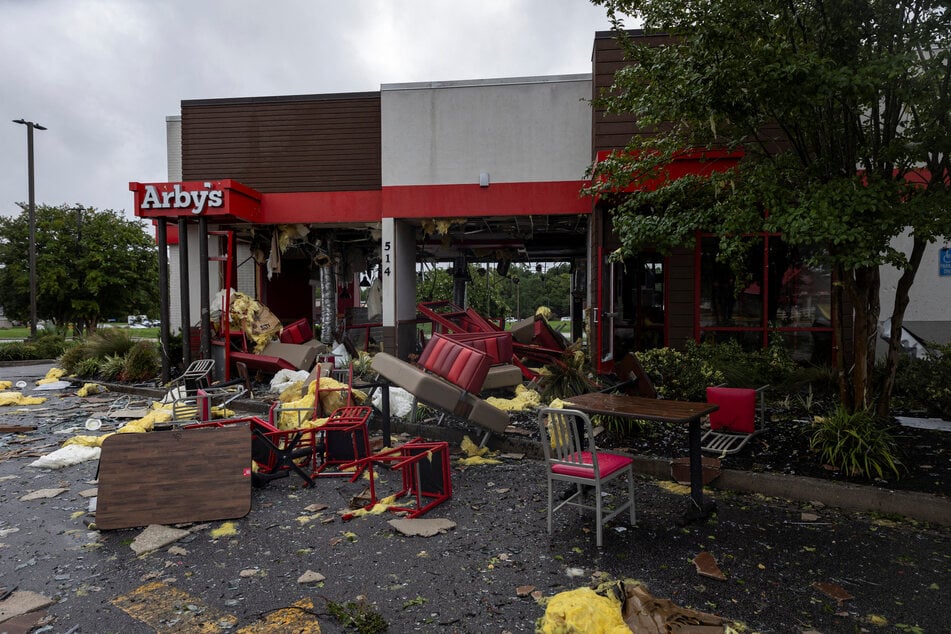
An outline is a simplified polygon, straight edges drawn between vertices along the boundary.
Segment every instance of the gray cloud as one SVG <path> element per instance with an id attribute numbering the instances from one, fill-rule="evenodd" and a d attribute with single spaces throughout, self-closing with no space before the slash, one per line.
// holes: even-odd
<path id="1" fill-rule="evenodd" d="M 78 203 L 102 209 L 131 210 L 128 181 L 166 181 L 164 117 L 177 114 L 182 99 L 368 91 L 378 90 L 379 84 L 589 72 L 594 31 L 609 28 L 602 9 L 582 0 L 480 0 L 474 3 L 445 0 L 197 0 L 0 0 L 0 148 L 0 214 L 12 214 L 27 197 L 26 130 L 11 120 L 25 118 L 49 127 L 35 133 L 36 201 L 40 204 Z"/>

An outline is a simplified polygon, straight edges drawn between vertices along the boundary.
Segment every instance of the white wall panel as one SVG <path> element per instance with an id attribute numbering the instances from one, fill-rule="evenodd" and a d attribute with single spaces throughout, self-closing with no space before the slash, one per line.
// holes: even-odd
<path id="1" fill-rule="evenodd" d="M 589 164 L 591 143 L 590 75 L 578 75 L 470 81 L 382 85 L 382 157 L 384 186 L 478 183 L 481 172 L 489 173 L 490 182 L 535 182 L 581 180 Z"/>

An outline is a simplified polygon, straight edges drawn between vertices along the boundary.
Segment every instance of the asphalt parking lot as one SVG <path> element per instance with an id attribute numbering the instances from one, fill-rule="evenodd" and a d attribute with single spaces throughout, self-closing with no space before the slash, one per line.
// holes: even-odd
<path id="1" fill-rule="evenodd" d="M 754 494 L 711 491 L 719 511 L 705 522 L 681 527 L 676 521 L 687 504 L 684 491 L 668 480 L 639 477 L 636 487 L 638 523 L 632 528 L 617 520 L 607 527 L 601 552 L 594 547 L 593 518 L 569 510 L 556 516 L 554 533 L 547 535 L 544 469 L 540 461 L 515 455 L 499 457 L 497 463 L 465 467 L 452 460 L 452 498 L 423 517 L 446 520 L 452 526 L 430 537 L 405 535 L 390 524 L 392 513 L 341 519 L 351 500 L 365 490 L 365 482 L 325 477 L 309 488 L 293 476 L 250 491 L 251 511 L 242 518 L 183 526 L 179 539 L 140 555 L 131 549 L 143 529 L 90 530 L 89 496 L 96 485 L 96 461 L 49 471 L 28 466 L 36 455 L 53 450 L 68 434 L 57 433 L 107 406 L 110 394 L 82 400 L 66 390 L 40 405 L 2 411 L 4 424 L 36 424 L 36 432 L 0 436 L 0 593 L 15 588 L 47 597 L 51 602 L 35 631 L 55 632 L 264 631 L 353 632 L 338 616 L 345 613 L 392 632 L 532 632 L 545 610 L 543 600 L 563 591 L 609 579 L 638 579 L 654 594 L 680 606 L 715 613 L 758 632 L 947 631 L 945 596 L 951 584 L 951 529 Z M 723 574 L 722 580 L 700 575 L 692 560 L 702 552 L 710 552 Z M 42 489 L 65 489 L 53 498 L 20 499 Z M 382 488 L 398 486 L 388 474 Z"/>

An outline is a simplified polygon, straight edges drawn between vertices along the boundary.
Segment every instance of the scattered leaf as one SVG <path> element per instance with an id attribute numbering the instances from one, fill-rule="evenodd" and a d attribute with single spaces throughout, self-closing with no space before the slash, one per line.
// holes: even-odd
<path id="1" fill-rule="evenodd" d="M 811 585 L 821 592 L 840 603 L 855 598 L 850 593 L 840 586 L 836 584 L 821 582 L 816 582 Z"/>

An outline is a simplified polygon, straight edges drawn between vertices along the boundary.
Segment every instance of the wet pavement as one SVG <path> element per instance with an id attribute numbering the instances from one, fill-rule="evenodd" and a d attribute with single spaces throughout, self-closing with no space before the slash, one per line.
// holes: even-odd
<path id="1" fill-rule="evenodd" d="M 739 621 L 756 632 L 947 631 L 946 595 L 951 585 L 951 529 L 748 494 L 709 490 L 719 509 L 708 521 L 683 527 L 676 524 L 686 505 L 685 491 L 672 482 L 637 477 L 637 527 L 616 521 L 607 527 L 601 552 L 594 547 L 593 518 L 570 509 L 556 515 L 553 535 L 547 535 L 544 468 L 538 460 L 505 455 L 495 464 L 463 467 L 453 459 L 453 498 L 422 517 L 446 519 L 455 526 L 431 537 L 406 536 L 389 524 L 393 513 L 342 520 L 352 498 L 364 491 L 367 482 L 325 477 L 309 488 L 293 476 L 251 491 L 251 513 L 233 521 L 233 534 L 224 520 L 186 526 L 181 539 L 139 556 L 132 548 L 143 529 L 90 530 L 90 489 L 96 488 L 96 461 L 50 471 L 27 466 L 38 455 L 48 453 L 71 434 L 56 434 L 104 412 L 119 395 L 107 394 L 80 400 L 73 390 L 39 394 L 50 397 L 46 404 L 0 409 L 2 425 L 34 424 L 37 432 L 0 435 L 0 595 L 11 588 L 38 593 L 54 601 L 39 632 L 353 632 L 330 613 L 333 609 L 364 620 L 364 627 L 386 624 L 388 632 L 532 632 L 545 609 L 524 586 L 544 597 L 608 578 L 634 578 L 644 583 L 656 597 Z M 700 575 L 692 560 L 703 551 L 712 554 L 725 580 Z M 46 368 L 0 368 L 0 378 L 34 381 Z M 22 496 L 43 489 L 66 489 L 54 497 L 23 501 Z M 382 494 L 399 487 L 395 474 L 383 474 Z"/>

